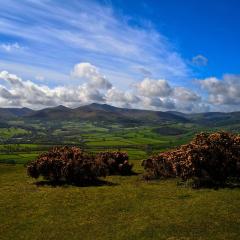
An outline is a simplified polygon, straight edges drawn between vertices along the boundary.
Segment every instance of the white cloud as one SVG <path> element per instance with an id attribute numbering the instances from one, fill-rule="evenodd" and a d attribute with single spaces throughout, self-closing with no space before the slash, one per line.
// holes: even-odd
<path id="1" fill-rule="evenodd" d="M 201 98 L 201 97 L 191 90 L 183 87 L 175 87 L 173 90 L 173 94 L 174 98 L 178 99 L 179 101 L 188 102 L 195 102 L 200 100 Z"/>
<path id="2" fill-rule="evenodd" d="M 164 79 L 158 80 L 146 78 L 144 80 L 134 85 L 137 91 L 138 95 L 141 99 L 143 106 L 150 108 L 165 110 L 173 110 L 173 109 L 186 112 L 199 111 L 203 109 L 201 105 L 201 97 L 190 89 L 184 87 L 176 86 L 172 86 L 168 81 Z"/>
<path id="3" fill-rule="evenodd" d="M 163 97 L 168 96 L 171 94 L 172 90 L 169 84 L 166 80 L 160 79 L 162 80 L 155 80 L 147 78 L 145 78 L 142 82 L 135 84 L 135 86 L 140 94 L 144 96 L 151 97 Z"/>
<path id="4" fill-rule="evenodd" d="M 155 97 L 142 97 L 141 100 L 142 100 L 142 104 L 145 108 L 150 109 L 154 109 L 154 110 L 158 109 L 165 110 L 170 110 L 175 109 L 175 105 L 173 100 L 172 99 L 164 98 L 163 99 Z"/>
<path id="5" fill-rule="evenodd" d="M 180 101 L 186 101 L 184 102 L 192 101 L 196 101 L 200 100 L 200 96 L 195 93 L 191 90 L 184 87 L 172 87 L 168 81 L 163 79 L 159 80 L 149 79 L 150 78 L 145 78 L 144 80 L 137 84 L 135 84 L 135 86 L 138 92 L 143 96 L 149 97 L 170 98 L 176 99 Z"/>
<path id="6" fill-rule="evenodd" d="M 0 74 L 0 79 L 5 80 L 7 86 L 0 85 L 0 98 L 2 103 L 4 107 L 10 106 L 14 106 L 18 107 L 22 106 L 26 107 L 39 108 L 51 106 L 56 106 L 62 104 L 68 106 L 77 106 L 88 103 L 93 102 L 104 102 L 104 95 L 97 90 L 99 89 L 89 87 L 87 84 L 83 84 L 76 87 L 64 87 L 62 86 L 51 88 L 45 85 L 38 85 L 30 81 L 23 80 L 19 77 L 6 71 L 2 71 Z"/>
<path id="7" fill-rule="evenodd" d="M 46 85 L 40 85 L 28 80 L 24 80 L 17 76 L 6 71 L 0 72 L 0 79 L 4 80 L 6 84 L 0 85 L 0 104 L 5 107 L 10 106 L 21 106 L 34 108 L 38 108 L 61 105 L 65 105 L 71 107 L 75 107 L 93 102 L 106 103 L 119 106 L 163 110 L 181 109 L 185 111 L 191 111 L 194 107 L 189 103 L 196 102 L 201 99 L 190 90 L 180 87 L 172 87 L 167 80 L 163 80 L 145 79 L 136 86 L 134 86 L 127 91 L 123 91 L 115 87 L 112 87 L 111 83 L 106 79 L 94 65 L 87 63 L 80 63 L 75 65 L 75 66 L 71 74 L 76 77 L 81 77 L 87 80 L 83 83 L 75 86 L 59 86 L 51 88 Z"/>
<path id="8" fill-rule="evenodd" d="M 77 78 L 83 78 L 88 80 L 89 81 L 89 85 L 94 88 L 106 89 L 110 89 L 112 86 L 112 84 L 108 81 L 104 75 L 100 74 L 98 68 L 89 63 L 79 63 L 75 65 L 73 70 L 71 73 L 72 77 Z"/>
<path id="9" fill-rule="evenodd" d="M 158 110 L 174 110 L 188 112 L 219 111 L 219 110 L 232 111 L 237 111 L 240 103 L 240 75 L 224 75 L 222 79 L 214 77 L 208 78 L 201 80 L 197 80 L 205 94 L 201 96 L 192 90 L 188 88 L 180 86 L 173 86 L 167 80 L 163 79 L 158 80 L 146 78 L 137 84 L 130 86 L 127 91 L 121 90 L 111 84 L 104 75 L 102 75 L 97 67 L 89 63 L 80 63 L 75 65 L 72 74 L 76 77 L 80 77 L 85 79 L 84 83 L 70 86 L 60 85 L 51 88 L 47 85 L 35 83 L 29 80 L 24 80 L 16 75 L 5 71 L 0 72 L 0 79 L 2 79 L 0 86 L 0 106 L 6 107 L 10 106 L 23 107 L 30 107 L 35 109 L 52 106 L 63 105 L 74 107 L 94 102 L 103 103 L 125 107 L 134 108 L 140 108 Z M 204 97 L 207 93 L 208 98 Z"/>
<path id="10" fill-rule="evenodd" d="M 106 94 L 106 98 L 107 102 L 111 104 L 112 103 L 121 103 L 134 104 L 138 104 L 140 102 L 140 98 L 133 93 L 131 92 L 124 92 L 119 90 L 115 88 L 111 88 L 113 89 L 108 90 Z"/>
<path id="11" fill-rule="evenodd" d="M 202 88 L 208 92 L 209 96 L 208 100 L 210 104 L 217 105 L 227 105 L 231 106 L 240 104 L 240 75 L 232 75 L 226 74 L 228 75 L 224 75 L 222 79 L 219 79 L 215 77 L 212 77 L 201 80 L 198 80 L 198 82 Z"/>

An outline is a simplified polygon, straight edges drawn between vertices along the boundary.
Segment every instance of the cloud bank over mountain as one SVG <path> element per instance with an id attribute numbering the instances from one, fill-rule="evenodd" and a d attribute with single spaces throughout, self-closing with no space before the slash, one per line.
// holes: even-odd
<path id="1" fill-rule="evenodd" d="M 67 86 L 61 85 L 50 88 L 49 86 L 42 84 L 37 84 L 30 80 L 24 80 L 18 76 L 5 71 L 0 72 L 0 77 L 3 81 L 0 86 L 0 105 L 7 107 L 13 106 L 18 107 L 42 108 L 51 106 L 64 105 L 71 107 L 75 107 L 94 102 L 111 104 L 117 106 L 133 108 L 140 108 L 160 110 L 174 110 L 188 112 L 193 112 L 214 111 L 219 109 L 219 106 L 234 110 L 236 105 L 240 104 L 240 77 L 235 75 L 225 75 L 222 80 L 215 78 L 208 78 L 201 80 L 195 80 L 196 84 L 200 86 L 205 92 L 206 97 L 201 96 L 189 88 L 171 85 L 170 82 L 164 79 L 155 79 L 145 78 L 137 83 L 132 85 L 129 89 L 124 91 L 114 86 L 108 78 L 102 74 L 100 69 L 90 63 L 81 63 L 75 64 L 70 72 L 70 77 L 84 79 L 83 83 L 76 86 Z"/>

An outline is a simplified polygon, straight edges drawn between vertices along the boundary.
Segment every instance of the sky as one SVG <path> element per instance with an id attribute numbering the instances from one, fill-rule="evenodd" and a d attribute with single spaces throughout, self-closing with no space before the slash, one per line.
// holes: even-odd
<path id="1" fill-rule="evenodd" d="M 240 17 L 239 13 L 240 5 L 239 0 L 147 0 L 98 0 L 73 0 L 69 1 L 59 0 L 0 0 L 0 107 L 29 107 L 35 109 L 64 105 L 73 108 L 95 102 L 109 104 L 120 107 L 147 109 L 165 111 L 197 112 L 220 111 L 240 111 L 240 63 L 239 59 L 240 51 Z"/>

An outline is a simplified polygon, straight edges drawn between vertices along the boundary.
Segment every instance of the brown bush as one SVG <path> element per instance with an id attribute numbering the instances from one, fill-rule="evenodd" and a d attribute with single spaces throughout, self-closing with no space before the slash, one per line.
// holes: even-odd
<path id="1" fill-rule="evenodd" d="M 205 185 L 220 185 L 225 184 L 228 179 L 231 178 L 240 179 L 240 136 L 231 134 L 226 132 L 211 133 L 213 134 L 204 133 L 198 134 L 189 144 L 180 146 L 179 148 L 153 156 L 143 161 L 142 165 L 143 165 L 146 171 L 145 176 L 146 179 L 176 177 L 180 177 L 185 181 L 189 179 L 193 179 L 194 186 L 198 187 Z"/>
<path id="2" fill-rule="evenodd" d="M 79 148 L 75 147 L 66 147 L 58 148 L 56 147 L 49 151 L 38 156 L 37 160 L 30 162 L 27 166 L 27 171 L 28 175 L 34 178 L 39 178 L 37 177 L 42 176 L 46 179 L 52 181 L 57 181 L 61 180 L 73 183 L 79 183 L 87 181 L 95 181 L 99 177 L 103 176 L 116 174 L 127 175 L 131 174 L 132 165 L 128 161 L 128 157 L 127 153 L 117 151 L 115 152 L 103 152 L 99 153 L 95 156 L 86 153 Z"/>
<path id="3" fill-rule="evenodd" d="M 101 162 L 103 163 L 107 166 L 109 174 L 112 175 L 118 174 L 123 175 L 129 175 L 132 173 L 132 169 L 133 165 L 129 163 L 128 159 L 128 154 L 124 152 L 116 151 L 114 152 L 101 152 L 96 155 L 96 160 Z"/>
<path id="4" fill-rule="evenodd" d="M 94 157 L 84 152 L 80 149 L 75 147 L 64 147 L 60 148 L 54 148 L 48 152 L 42 154 L 34 161 L 30 162 L 27 166 L 27 171 L 28 175 L 34 178 L 39 178 L 37 177 L 42 176 L 46 179 L 52 181 L 57 181 L 62 180 L 73 183 L 78 183 L 86 181 L 92 181 L 96 180 L 99 176 L 106 176 L 107 172 L 107 166 L 102 162 L 96 161 Z"/>

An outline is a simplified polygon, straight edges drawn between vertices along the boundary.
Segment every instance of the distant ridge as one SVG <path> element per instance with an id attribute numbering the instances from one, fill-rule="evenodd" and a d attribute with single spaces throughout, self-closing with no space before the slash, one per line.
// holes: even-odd
<path id="1" fill-rule="evenodd" d="M 189 120 L 181 116 L 179 116 L 166 112 L 146 110 L 134 109 L 120 108 L 105 104 L 92 103 L 88 105 L 77 107 L 79 108 L 72 109 L 61 105 L 56 107 L 52 107 L 39 110 L 33 110 L 25 108 L 0 108 L 1 119 L 21 118 L 26 119 L 52 120 L 79 120 L 100 121 L 107 122 L 130 123 L 146 123 L 169 122 L 188 122 Z"/>
<path id="2" fill-rule="evenodd" d="M 159 111 L 132 109 L 115 107 L 107 104 L 92 103 L 92 104 L 82 106 L 73 109 L 60 105 L 56 107 L 51 107 L 39 110 L 34 110 L 27 108 L 0 108 L 0 120 L 7 120 L 19 118 L 28 120 L 31 119 L 47 121 L 52 120 L 60 121 L 63 120 L 72 120 L 100 121 L 110 123 L 135 124 L 141 124 L 148 123 L 152 124 L 165 123 L 194 123 L 212 125 L 223 125 L 240 123 L 240 112 L 223 113 L 221 112 L 212 112 L 188 114 L 174 111 L 166 111 L 168 112 Z"/>
<path id="3" fill-rule="evenodd" d="M 33 113 L 34 111 L 34 110 L 27 108 L 23 107 L 25 108 L 0 108 L 0 119 L 5 119 L 17 117 L 22 117 Z"/>

